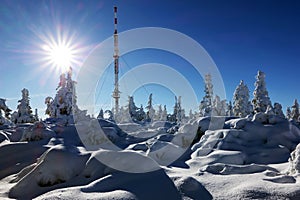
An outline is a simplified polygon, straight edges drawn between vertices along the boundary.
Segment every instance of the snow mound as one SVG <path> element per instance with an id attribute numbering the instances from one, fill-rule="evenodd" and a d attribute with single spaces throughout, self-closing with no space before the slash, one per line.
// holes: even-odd
<path id="1" fill-rule="evenodd" d="M 81 173 L 84 168 L 89 155 L 84 155 L 80 153 L 76 147 L 58 145 L 53 147 L 48 150 L 38 159 L 37 163 L 33 165 L 31 170 L 26 170 L 27 174 L 21 173 L 18 175 L 22 176 L 17 184 L 10 189 L 9 193 L 9 197 L 14 198 L 31 198 L 35 196 L 40 191 L 39 188 L 42 187 L 47 187 L 61 183 L 69 180 L 77 175 Z"/>
<path id="2" fill-rule="evenodd" d="M 100 200 L 98 199 L 105 200 L 114 200 L 118 199 L 123 200 L 136 200 L 138 199 L 135 195 L 128 191 L 121 190 L 117 190 L 105 192 L 90 192 L 86 193 L 72 188 L 68 188 L 66 189 L 59 189 L 46 193 L 34 199 L 37 200 L 47 200 L 51 199 L 53 200 L 57 199 L 62 200 L 67 200 L 74 199 L 75 196 L 77 200 L 78 199 L 83 200 L 87 199 L 92 200 Z"/>
<path id="3" fill-rule="evenodd" d="M 264 178 L 263 180 L 272 182 L 276 183 L 287 184 L 296 183 L 296 179 L 292 176 L 285 175 L 281 175 L 281 176 L 269 178 Z"/>
<path id="4" fill-rule="evenodd" d="M 282 120 L 275 124 L 267 124 L 257 123 L 257 121 L 243 121 L 244 127 L 240 129 L 233 129 L 207 130 L 199 142 L 192 146 L 192 158 L 201 157 L 208 157 L 209 154 L 219 150 L 231 152 L 241 152 L 244 162 L 243 164 L 249 164 L 253 163 L 260 164 L 281 163 L 287 161 L 290 155 L 290 153 L 300 141 L 299 129 L 297 128 L 287 120 Z M 236 124 L 239 120 L 228 122 Z M 232 154 L 227 154 L 228 156 L 232 156 Z M 226 154 L 224 154 L 224 158 L 225 160 Z M 231 158 L 236 159 L 236 156 Z"/>
<path id="5" fill-rule="evenodd" d="M 106 150 L 100 149 L 102 150 L 98 150 L 95 156 L 100 162 L 109 167 L 116 170 L 131 173 L 143 173 L 153 171 L 160 169 L 160 166 L 154 160 L 139 152 L 129 150 L 115 151 L 110 150 Z"/>
<path id="6" fill-rule="evenodd" d="M 272 172 L 277 173 L 277 170 L 273 168 L 269 167 L 265 165 L 259 165 L 255 164 L 247 165 L 231 165 L 220 163 L 215 163 L 217 164 L 208 165 L 201 169 L 201 171 L 205 171 L 214 174 L 226 175 L 237 174 L 249 174 L 262 172 L 268 170 Z"/>
<path id="7" fill-rule="evenodd" d="M 170 142 L 159 141 L 155 141 L 155 142 L 151 144 L 147 152 L 146 151 L 146 155 L 150 157 L 161 165 L 166 166 L 170 165 L 171 164 L 175 161 L 182 155 L 183 155 L 186 150 L 187 149 L 185 149 Z"/>
<path id="8" fill-rule="evenodd" d="M 212 195 L 207 190 L 203 185 L 194 178 L 192 177 L 183 177 L 178 180 L 175 181 L 175 184 L 178 189 L 184 197 L 187 197 L 192 199 L 196 199 L 200 198 L 206 200 L 213 199 Z"/>

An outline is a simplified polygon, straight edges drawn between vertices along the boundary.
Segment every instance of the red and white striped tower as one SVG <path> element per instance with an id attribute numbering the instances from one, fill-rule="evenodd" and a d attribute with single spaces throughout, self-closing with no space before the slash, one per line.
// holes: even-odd
<path id="1" fill-rule="evenodd" d="M 114 111 L 115 117 L 118 113 L 119 109 L 119 101 L 120 95 L 118 79 L 119 69 L 119 56 L 118 39 L 117 22 L 117 8 L 115 5 L 114 10 L 114 56 L 113 54 L 114 60 L 114 73 L 115 77 L 114 84 L 114 89 L 112 97 L 115 99 L 115 113 Z"/>

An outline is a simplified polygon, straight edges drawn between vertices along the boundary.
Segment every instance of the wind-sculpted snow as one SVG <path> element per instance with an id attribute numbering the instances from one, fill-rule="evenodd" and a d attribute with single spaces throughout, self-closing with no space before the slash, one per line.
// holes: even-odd
<path id="1" fill-rule="evenodd" d="M 275 124 L 264 124 L 254 116 L 254 120 L 250 121 L 243 119 L 236 119 L 226 122 L 232 128 L 226 129 L 221 129 L 213 131 L 207 130 L 201 140 L 192 147 L 193 152 L 192 157 L 201 157 L 206 156 L 209 154 L 216 154 L 220 151 L 229 151 L 240 152 L 243 156 L 242 164 L 252 164 L 250 163 L 265 164 L 287 162 L 291 152 L 300 141 L 299 129 L 286 120 L 282 120 Z M 226 154 L 222 153 L 219 155 L 222 156 Z"/>
<path id="2" fill-rule="evenodd" d="M 272 199 L 296 199 L 300 197 L 300 191 L 296 184 L 300 181 L 299 154 L 300 130 L 294 123 L 281 118 L 272 121 L 272 115 L 265 114 L 267 120 L 258 120 L 258 116 L 242 118 L 208 117 L 198 119 L 174 128 L 171 123 L 161 121 L 152 123 L 142 124 L 127 123 L 119 125 L 107 120 L 92 120 L 80 121 L 76 127 L 71 124 L 65 126 L 58 121 L 36 122 L 36 124 L 21 124 L 16 127 L 8 127 L 0 131 L 0 198 L 37 199 L 166 199 L 253 199 L 257 198 Z M 77 131 L 82 131 L 83 135 L 79 135 Z M 101 125 L 101 131 L 97 129 Z"/>
<path id="3" fill-rule="evenodd" d="M 87 155 L 83 155 L 78 151 L 76 147 L 67 147 L 60 145 L 52 147 L 48 150 L 39 158 L 37 162 L 30 166 L 31 169 L 26 172 L 28 172 L 25 176 L 23 172 L 19 174 L 21 177 L 16 176 L 18 181 L 16 185 L 12 187 L 9 193 L 9 197 L 16 198 L 31 198 L 39 194 L 41 192 L 36 190 L 37 188 L 42 187 L 47 187 L 61 183 L 69 180 L 77 175 L 81 173 L 85 166 L 86 161 L 90 157 Z"/>

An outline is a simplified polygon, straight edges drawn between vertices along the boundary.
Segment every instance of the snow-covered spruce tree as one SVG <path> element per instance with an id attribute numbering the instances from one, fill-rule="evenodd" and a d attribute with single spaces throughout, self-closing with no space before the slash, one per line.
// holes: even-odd
<path id="1" fill-rule="evenodd" d="M 222 102 L 220 98 L 217 94 L 213 101 L 212 110 L 212 116 L 225 116 L 226 110 L 226 100 L 222 100 Z"/>
<path id="2" fill-rule="evenodd" d="M 291 112 L 290 107 L 288 107 L 287 106 L 286 117 L 289 121 L 292 117 L 290 116 L 292 116 Z"/>
<path id="3" fill-rule="evenodd" d="M 2 114 L 2 110 L 0 108 L 0 126 L 5 124 L 6 123 L 6 119 L 4 118 Z"/>
<path id="4" fill-rule="evenodd" d="M 162 112 L 161 119 L 159 120 L 164 121 L 168 120 L 167 119 L 167 114 L 168 116 L 167 112 L 166 105 L 164 105 L 164 108 Z"/>
<path id="5" fill-rule="evenodd" d="M 35 109 L 35 114 L 34 115 L 35 121 L 39 121 L 38 110 L 39 109 Z"/>
<path id="6" fill-rule="evenodd" d="M 233 112 L 232 102 L 230 100 L 228 104 L 227 103 L 226 116 L 230 116 L 229 117 L 234 115 Z"/>
<path id="7" fill-rule="evenodd" d="M 129 97 L 128 102 L 128 108 L 130 116 L 134 122 L 136 120 L 137 112 L 138 108 L 136 106 L 134 102 L 134 100 L 133 96 L 129 96 L 128 99 Z"/>
<path id="8" fill-rule="evenodd" d="M 144 111 L 142 103 L 140 107 L 137 111 L 136 120 L 140 122 L 141 122 L 145 121 L 147 116 L 145 112 Z"/>
<path id="9" fill-rule="evenodd" d="M 253 106 L 254 108 L 254 112 L 256 113 L 261 112 L 265 112 L 268 106 L 268 105 L 272 105 L 266 88 L 265 75 L 263 72 L 259 71 L 258 72 L 256 77 L 255 88 L 255 89 L 253 93 L 254 97 L 252 101 Z"/>
<path id="10" fill-rule="evenodd" d="M 153 107 L 152 98 L 152 92 L 149 96 L 148 102 L 146 107 L 147 111 L 146 116 L 147 114 L 147 121 L 153 121 L 153 120 L 155 116 L 155 111 Z"/>
<path id="11" fill-rule="evenodd" d="M 157 112 L 155 114 L 155 120 L 159 121 L 160 119 L 161 121 L 162 115 L 162 111 L 163 113 L 162 106 L 163 105 L 159 105 L 158 108 Z"/>
<path id="12" fill-rule="evenodd" d="M 298 121 L 299 115 L 299 105 L 297 101 L 297 98 L 296 100 L 295 98 L 294 103 L 292 107 L 291 114 L 291 119 L 297 121 Z"/>
<path id="13" fill-rule="evenodd" d="M 6 104 L 6 99 L 0 98 L 0 110 L 3 110 L 5 113 L 5 117 L 6 119 L 10 119 L 11 112 L 12 110 L 8 108 L 8 106 Z"/>
<path id="14" fill-rule="evenodd" d="M 200 103 L 199 109 L 201 117 L 202 116 L 210 116 L 212 111 L 213 93 L 213 86 L 211 76 L 212 75 L 209 74 L 205 75 L 205 81 L 204 79 L 205 88 L 204 93 L 205 91 L 205 95 Z"/>
<path id="15" fill-rule="evenodd" d="M 170 122 L 175 122 L 175 124 L 178 120 L 178 117 L 182 118 L 181 117 L 181 113 L 178 102 L 177 96 L 175 96 L 175 103 L 173 109 L 173 114 L 168 114 L 167 116 L 167 120 Z"/>
<path id="16" fill-rule="evenodd" d="M 251 113 L 252 112 L 252 108 L 251 103 L 249 100 L 249 90 L 247 86 L 244 83 L 242 79 L 239 84 L 236 88 L 233 97 L 233 112 L 234 116 L 241 117 L 245 117 Z"/>
<path id="17" fill-rule="evenodd" d="M 97 117 L 97 119 L 103 119 L 103 116 L 104 112 L 102 108 L 101 108 Z"/>
<path id="18" fill-rule="evenodd" d="M 20 123 L 32 123 L 36 121 L 35 117 L 33 116 L 31 106 L 30 108 L 30 104 L 29 91 L 28 90 L 24 88 L 21 92 L 22 92 L 22 99 L 18 101 L 17 111 L 14 112 L 12 116 L 12 120 L 15 124 Z"/>
<path id="19" fill-rule="evenodd" d="M 281 118 L 285 118 L 284 114 L 282 110 L 282 105 L 279 103 L 274 103 L 274 111 L 275 115 L 281 117 Z"/>
<path id="20" fill-rule="evenodd" d="M 184 113 L 184 112 L 181 106 L 181 96 L 178 97 L 177 108 L 176 121 L 180 123 L 182 120 Z"/>
<path id="21" fill-rule="evenodd" d="M 45 99 L 45 104 L 47 105 L 46 114 L 53 118 L 65 118 L 71 115 L 72 115 L 73 112 L 77 112 L 78 108 L 76 104 L 76 97 L 75 86 L 76 82 L 72 80 L 72 68 L 70 67 L 68 73 L 67 71 L 67 76 L 65 73 L 61 74 L 59 84 L 57 88 L 57 92 L 55 97 L 53 100 L 50 96 Z"/>
<path id="22" fill-rule="evenodd" d="M 146 112 L 145 114 L 142 104 L 140 108 L 136 107 L 136 105 L 135 105 L 133 96 L 129 96 L 129 100 L 128 105 L 129 113 L 132 120 L 132 121 L 137 122 L 141 122 L 145 121 L 147 116 L 146 117 Z"/>

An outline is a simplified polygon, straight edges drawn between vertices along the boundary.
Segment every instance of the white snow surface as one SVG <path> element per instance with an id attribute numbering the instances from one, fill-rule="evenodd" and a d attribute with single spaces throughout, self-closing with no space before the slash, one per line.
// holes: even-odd
<path id="1" fill-rule="evenodd" d="M 172 124 L 162 121 L 138 125 L 133 123 L 117 124 L 104 120 L 93 120 L 89 122 L 81 122 L 77 128 L 73 125 L 63 126 L 54 122 L 37 122 L 33 124 L 20 124 L 16 127 L 1 127 L 0 134 L 0 199 L 144 199 L 268 199 L 300 199 L 300 190 L 298 186 L 300 179 L 300 130 L 297 124 L 281 118 L 274 119 L 271 114 L 257 114 L 253 117 L 241 118 L 207 117 L 181 124 L 175 132 L 169 132 Z M 101 125 L 103 131 L 98 136 L 97 123 Z M 198 141 L 194 140 L 199 134 L 203 137 Z M 82 132 L 83 136 L 79 137 L 76 130 Z"/>

